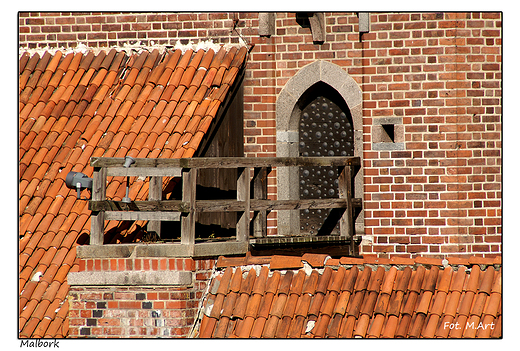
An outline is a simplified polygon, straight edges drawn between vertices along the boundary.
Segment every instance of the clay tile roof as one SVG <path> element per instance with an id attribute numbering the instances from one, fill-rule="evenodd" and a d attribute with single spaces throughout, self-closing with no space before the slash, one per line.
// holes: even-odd
<path id="1" fill-rule="evenodd" d="M 217 265 L 217 271 L 211 283 L 230 280 L 247 285 L 230 290 L 220 288 L 217 297 L 219 305 L 234 304 L 236 312 L 221 317 L 214 314 L 200 313 L 195 326 L 201 338 L 219 337 L 226 338 L 500 338 L 502 334 L 501 292 L 502 272 L 500 261 L 495 259 L 479 260 L 467 257 L 462 265 L 460 259 L 451 265 L 444 260 L 421 257 L 393 263 L 389 260 L 377 265 L 372 259 L 342 257 L 336 260 L 338 264 L 313 267 L 309 262 L 320 262 L 314 254 L 306 254 L 302 256 L 262 256 L 259 271 L 254 257 L 249 254 L 244 257 L 219 257 Z M 202 302 L 202 311 L 220 308 L 212 294 Z M 254 277 L 243 277 L 246 271 Z"/>
<path id="2" fill-rule="evenodd" d="M 68 288 L 66 276 L 69 270 L 77 269 L 75 262 L 77 240 L 81 235 L 90 233 L 89 211 L 85 201 L 77 201 L 75 192 L 64 185 L 65 176 L 71 170 L 81 172 L 91 178 L 93 170 L 89 163 L 90 156 L 110 157 L 130 155 L 140 157 L 191 157 L 197 149 L 222 103 L 222 94 L 214 101 L 205 95 L 209 85 L 228 93 L 230 86 L 238 81 L 235 75 L 236 67 L 243 71 L 247 57 L 242 49 L 222 47 L 216 54 L 214 50 L 166 50 L 162 52 L 156 49 L 132 54 L 115 49 L 66 54 L 62 52 L 22 53 L 19 60 L 19 162 L 20 233 L 19 270 L 20 312 L 19 325 L 20 337 L 66 337 L 68 332 L 68 303 L 64 303 Z M 128 228 L 122 223 L 110 220 L 106 226 L 120 232 L 106 237 L 105 242 L 130 242 L 135 239 L 125 234 L 135 232 L 135 223 Z M 107 195 L 119 200 L 125 193 L 125 183 L 116 177 L 107 190 Z M 131 192 L 138 200 L 148 198 L 147 183 L 134 181 L 131 185 Z M 213 80 L 219 67 L 223 69 L 222 76 L 235 78 L 222 89 Z M 222 300 L 230 291 L 219 294 Z M 263 292 L 264 286 L 259 282 L 259 289 Z M 249 291 L 254 287 L 245 285 Z"/>

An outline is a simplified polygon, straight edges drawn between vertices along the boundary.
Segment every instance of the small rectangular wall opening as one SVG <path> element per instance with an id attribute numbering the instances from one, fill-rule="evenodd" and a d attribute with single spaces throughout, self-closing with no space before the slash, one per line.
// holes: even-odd
<path id="1" fill-rule="evenodd" d="M 395 130 L 394 128 L 394 124 L 382 124 L 381 126 L 386 135 L 381 136 L 383 137 L 383 138 L 388 140 L 388 142 L 390 142 L 394 143 L 395 141 L 394 134 Z"/>
<path id="2" fill-rule="evenodd" d="M 372 134 L 372 150 L 404 150 L 404 128 L 401 117 L 382 117 L 373 119 Z"/>

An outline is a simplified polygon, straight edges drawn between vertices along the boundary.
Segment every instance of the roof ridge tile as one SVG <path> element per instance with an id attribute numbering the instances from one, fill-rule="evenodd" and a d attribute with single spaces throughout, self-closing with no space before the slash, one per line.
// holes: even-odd
<path id="1" fill-rule="evenodd" d="M 470 256 L 468 260 L 470 265 L 474 265 L 478 264 L 485 265 L 493 265 L 494 260 L 494 256 L 493 258 L 487 257 L 482 257 Z"/>
<path id="2" fill-rule="evenodd" d="M 324 254 L 314 254 L 306 253 L 302 256 L 302 260 L 307 262 L 311 267 L 316 268 L 324 267 L 325 262 L 327 258 L 331 256 Z"/>

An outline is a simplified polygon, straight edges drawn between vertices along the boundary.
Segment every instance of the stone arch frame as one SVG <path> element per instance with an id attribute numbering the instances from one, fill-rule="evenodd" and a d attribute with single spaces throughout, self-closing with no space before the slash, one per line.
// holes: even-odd
<path id="1" fill-rule="evenodd" d="M 318 60 L 301 68 L 286 84 L 279 94 L 276 104 L 276 119 L 277 157 L 297 157 L 299 153 L 299 123 L 301 112 L 302 95 L 318 82 L 323 82 L 337 91 L 345 101 L 351 113 L 354 131 L 354 156 L 360 157 L 363 166 L 363 133 L 362 108 L 362 91 L 356 82 L 339 66 L 328 61 Z M 299 175 L 297 167 L 285 167 L 277 169 L 277 185 L 278 199 L 299 199 Z M 288 211 L 278 211 L 278 235 L 289 236 L 300 232 L 300 219 L 299 210 L 292 210 Z M 355 175 L 354 197 L 363 198 L 363 167 Z M 364 219 L 363 209 L 356 219 L 355 228 L 355 233 L 361 236 L 364 232 Z"/>

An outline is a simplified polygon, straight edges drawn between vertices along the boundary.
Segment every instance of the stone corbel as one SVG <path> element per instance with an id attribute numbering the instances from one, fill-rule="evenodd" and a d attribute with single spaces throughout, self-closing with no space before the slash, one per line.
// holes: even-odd
<path id="1" fill-rule="evenodd" d="M 368 33 L 370 30 L 370 20 L 369 13 L 367 12 L 360 12 L 358 13 L 359 27 L 359 32 L 360 34 L 364 33 Z"/>
<path id="2" fill-rule="evenodd" d="M 309 20 L 311 31 L 312 37 L 314 42 L 318 42 L 323 43 L 325 40 L 325 18 L 324 13 L 319 13 L 315 12 L 317 13 L 309 13 Z"/>
<path id="3" fill-rule="evenodd" d="M 259 21 L 259 36 L 262 36 L 269 37 L 275 34 L 275 13 L 269 12 L 262 12 L 264 13 L 259 13 L 258 17 Z"/>

